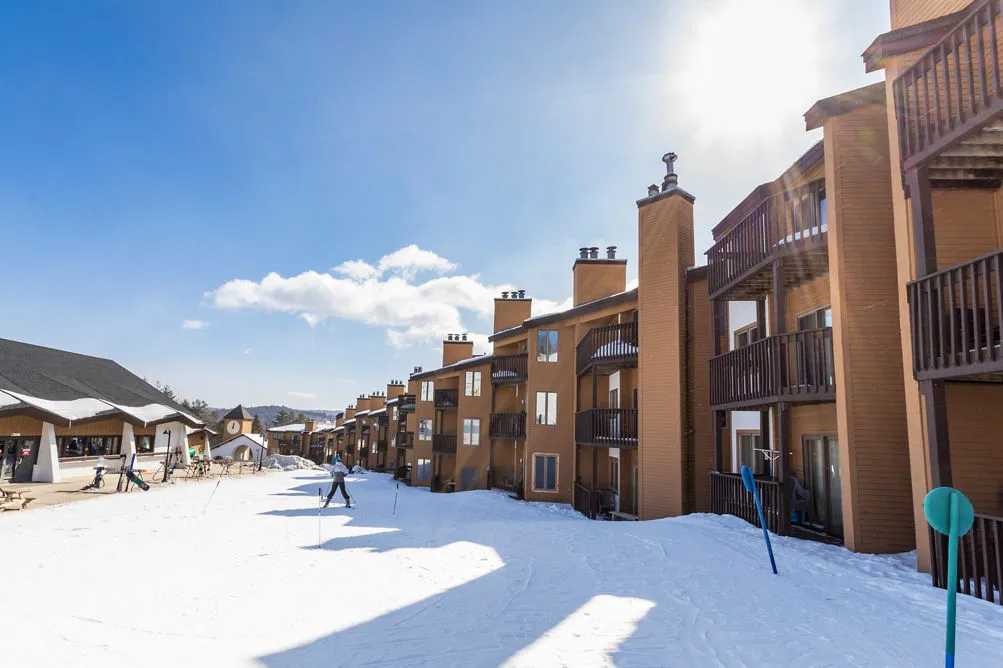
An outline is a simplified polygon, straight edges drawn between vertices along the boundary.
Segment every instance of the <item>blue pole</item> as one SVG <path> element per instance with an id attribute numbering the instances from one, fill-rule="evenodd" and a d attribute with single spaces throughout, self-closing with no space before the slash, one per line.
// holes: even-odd
<path id="1" fill-rule="evenodd" d="M 756 486 L 751 469 L 747 465 L 743 465 L 741 473 L 743 482 L 747 490 L 752 493 L 766 544 L 770 560 L 773 573 L 778 574 L 769 534 L 762 507 L 761 499 Z"/>
<path id="2" fill-rule="evenodd" d="M 951 493 L 950 498 L 950 524 L 948 554 L 948 583 L 946 645 L 945 662 L 945 668 L 953 668 L 955 664 L 956 618 L 957 581 L 957 568 L 960 519 L 960 505 L 957 493 Z"/>

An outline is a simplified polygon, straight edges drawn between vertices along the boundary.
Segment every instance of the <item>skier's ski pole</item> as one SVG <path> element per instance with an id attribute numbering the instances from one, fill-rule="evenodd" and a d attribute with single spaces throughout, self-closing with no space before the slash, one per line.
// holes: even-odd
<path id="1" fill-rule="evenodd" d="M 396 485 L 395 494 L 395 496 L 392 515 L 394 515 L 395 517 L 396 506 L 399 489 L 399 481 Z"/>
<path id="2" fill-rule="evenodd" d="M 318 509 L 317 513 L 318 521 L 318 539 L 317 546 L 320 550 L 321 540 L 321 506 L 323 497 L 322 493 L 322 489 L 320 486 L 318 489 Z"/>
<path id="3" fill-rule="evenodd" d="M 219 486 L 221 480 L 218 480 L 216 485 L 213 490 L 205 507 L 204 507 L 202 515 L 204 516 L 213 498 L 215 493 Z"/>

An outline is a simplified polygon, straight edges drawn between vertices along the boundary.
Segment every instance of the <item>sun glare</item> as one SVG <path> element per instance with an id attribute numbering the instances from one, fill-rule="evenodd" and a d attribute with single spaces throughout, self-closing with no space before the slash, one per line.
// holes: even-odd
<path id="1" fill-rule="evenodd" d="M 687 27 L 687 36 L 671 56 L 670 68 L 679 68 L 674 79 L 674 102 L 701 139 L 762 141 L 778 134 L 783 126 L 806 110 L 821 71 L 822 58 L 827 40 L 823 4 L 801 0 L 719 0 L 712 3 L 700 4 Z"/>

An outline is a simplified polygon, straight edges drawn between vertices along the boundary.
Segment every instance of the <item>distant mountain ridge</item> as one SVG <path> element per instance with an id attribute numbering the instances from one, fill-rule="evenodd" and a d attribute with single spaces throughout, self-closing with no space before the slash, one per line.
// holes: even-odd
<path id="1" fill-rule="evenodd" d="M 320 422 L 334 422 L 337 415 L 343 411 L 313 409 L 315 410 L 295 409 L 287 406 L 279 405 L 262 405 L 260 406 L 246 406 L 244 407 L 250 414 L 255 416 L 264 424 L 270 426 L 274 426 L 275 416 L 282 410 L 302 413 L 308 417 Z M 229 408 L 211 408 L 210 410 L 220 418 L 234 407 Z"/>

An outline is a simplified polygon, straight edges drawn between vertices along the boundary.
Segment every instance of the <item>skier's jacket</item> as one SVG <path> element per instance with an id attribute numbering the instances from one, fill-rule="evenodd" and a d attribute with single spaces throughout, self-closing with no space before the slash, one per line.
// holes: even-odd
<path id="1" fill-rule="evenodd" d="M 346 466 L 340 461 L 336 463 L 331 471 L 331 474 L 335 483 L 345 482 L 345 475 L 349 472 Z"/>

